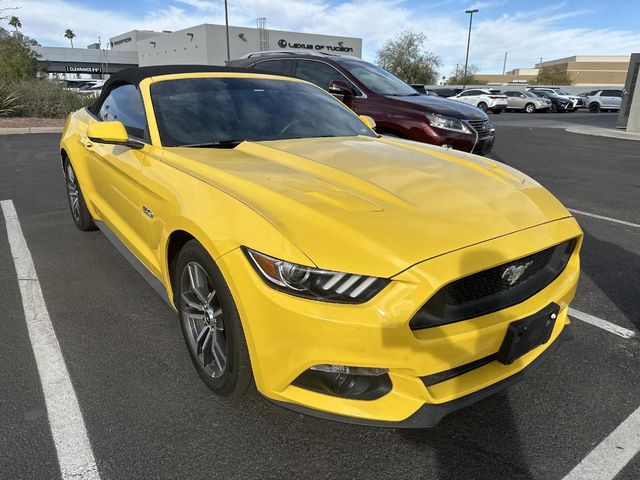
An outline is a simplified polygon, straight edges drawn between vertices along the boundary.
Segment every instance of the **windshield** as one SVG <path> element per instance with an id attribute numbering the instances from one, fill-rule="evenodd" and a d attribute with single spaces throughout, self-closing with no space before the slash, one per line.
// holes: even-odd
<path id="1" fill-rule="evenodd" d="M 523 91 L 525 92 L 520 92 L 522 93 L 526 96 L 530 97 L 534 97 L 539 98 L 540 96 L 530 91 Z"/>
<path id="2" fill-rule="evenodd" d="M 258 141 L 298 138 L 375 135 L 360 119 L 333 97 L 312 85 L 291 81 L 244 78 L 191 78 L 187 79 L 162 81 L 151 85 L 151 95 L 162 144 L 166 146 L 214 146 L 237 143 L 243 140 Z"/>
<path id="3" fill-rule="evenodd" d="M 412 87 L 385 70 L 377 66 L 367 62 L 344 58 L 336 59 L 336 61 L 345 68 L 355 77 L 370 90 L 380 95 L 399 96 L 414 96 L 419 95 Z"/>

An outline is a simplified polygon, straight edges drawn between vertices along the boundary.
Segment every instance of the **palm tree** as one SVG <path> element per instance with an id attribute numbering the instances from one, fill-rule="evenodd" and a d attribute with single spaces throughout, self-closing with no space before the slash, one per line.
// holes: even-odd
<path id="1" fill-rule="evenodd" d="M 73 37 L 74 39 L 76 35 L 74 33 L 71 29 L 66 29 L 65 32 L 64 36 L 69 39 L 71 44 L 71 48 L 75 48 L 73 46 Z"/>
<path id="2" fill-rule="evenodd" d="M 22 25 L 18 17 L 16 16 L 11 16 L 9 21 L 8 23 L 15 28 L 17 34 L 18 32 L 19 34 L 18 29 L 22 27 Z"/>

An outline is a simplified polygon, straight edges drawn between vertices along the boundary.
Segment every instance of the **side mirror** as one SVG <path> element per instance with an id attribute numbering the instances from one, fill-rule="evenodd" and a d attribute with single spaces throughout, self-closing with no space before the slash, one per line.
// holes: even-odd
<path id="1" fill-rule="evenodd" d="M 144 147 L 143 143 L 136 140 L 131 140 L 122 122 L 118 121 L 94 122 L 87 128 L 87 136 L 93 143 L 111 144 L 125 146 L 136 149 L 140 149 Z"/>
<path id="2" fill-rule="evenodd" d="M 359 117 L 363 123 L 365 123 L 370 129 L 375 131 L 376 126 L 376 122 L 375 121 L 372 117 L 365 115 L 360 115 Z"/>
<path id="3" fill-rule="evenodd" d="M 344 97 L 352 96 L 353 93 L 351 89 L 344 81 L 338 80 L 334 80 L 330 82 L 328 90 L 332 95 L 340 95 Z"/>

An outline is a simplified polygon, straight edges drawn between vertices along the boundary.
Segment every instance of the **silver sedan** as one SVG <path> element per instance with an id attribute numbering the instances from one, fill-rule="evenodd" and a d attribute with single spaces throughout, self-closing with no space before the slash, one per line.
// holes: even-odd
<path id="1" fill-rule="evenodd" d="M 553 103 L 548 99 L 539 97 L 528 91 L 508 91 L 503 94 L 507 96 L 508 110 L 523 110 L 528 113 L 533 113 L 537 111 L 547 111 L 551 109 Z"/>

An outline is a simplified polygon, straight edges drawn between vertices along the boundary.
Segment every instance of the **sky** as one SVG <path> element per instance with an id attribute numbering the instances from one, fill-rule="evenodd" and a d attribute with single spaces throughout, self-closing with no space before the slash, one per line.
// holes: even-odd
<path id="1" fill-rule="evenodd" d="M 548 60 L 575 55 L 622 55 L 640 51 L 640 0 L 584 0 L 578 1 L 514 0 L 228 0 L 230 25 L 255 26 L 257 17 L 267 17 L 267 28 L 358 37 L 363 38 L 363 59 L 375 61 L 377 51 L 385 42 L 406 29 L 424 33 L 427 39 L 423 47 L 441 57 L 440 75 L 449 75 L 456 65 L 464 63 L 469 16 L 464 13 L 466 9 L 477 8 L 480 12 L 474 15 L 469 63 L 476 65 L 482 73 L 502 73 L 504 54 L 508 50 L 507 69 L 533 67 L 541 58 Z M 204 23 L 224 23 L 224 0 L 0 0 L 0 8 L 19 7 L 14 13 L 21 19 L 23 33 L 48 46 L 70 46 L 63 32 L 69 27 L 77 36 L 74 40 L 75 47 L 83 47 L 101 38 L 104 47 L 109 37 L 134 29 L 177 30 Z"/>

